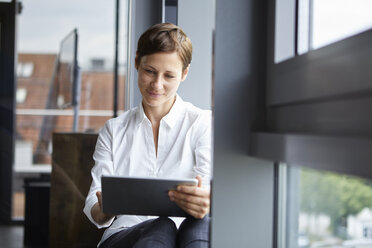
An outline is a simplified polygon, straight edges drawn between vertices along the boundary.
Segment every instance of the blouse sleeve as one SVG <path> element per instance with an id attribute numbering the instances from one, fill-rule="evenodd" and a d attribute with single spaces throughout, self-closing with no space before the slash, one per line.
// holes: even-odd
<path id="1" fill-rule="evenodd" d="M 195 157 L 196 161 L 194 169 L 195 175 L 201 175 L 203 180 L 203 185 L 208 186 L 210 185 L 210 181 L 212 176 L 212 145 L 211 147 L 212 141 L 212 118 L 211 111 L 205 110 L 200 118 L 199 122 L 197 126 L 196 134 L 195 139 Z"/>
<path id="2" fill-rule="evenodd" d="M 113 136 L 112 132 L 111 121 L 109 120 L 101 130 L 98 137 L 93 157 L 95 164 L 91 171 L 92 183 L 89 191 L 85 201 L 85 206 L 83 211 L 90 221 L 98 227 L 98 228 L 102 228 L 110 226 L 114 218 L 105 223 L 101 225 L 94 221 L 91 215 L 91 209 L 98 201 L 96 194 L 97 191 L 101 191 L 101 175 L 113 175 L 113 167 L 112 144 L 112 140 Z"/>

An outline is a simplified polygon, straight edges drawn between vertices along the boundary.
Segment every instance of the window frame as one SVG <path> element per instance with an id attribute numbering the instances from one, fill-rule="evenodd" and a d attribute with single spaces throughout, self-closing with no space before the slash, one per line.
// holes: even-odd
<path id="1" fill-rule="evenodd" d="M 255 130 L 250 139 L 251 144 L 249 154 L 257 157 L 290 164 L 305 166 L 316 169 L 320 169 L 372 178 L 372 169 L 365 168 L 364 164 L 372 162 L 372 143 L 372 124 L 372 117 L 368 117 L 368 103 L 372 98 L 372 70 L 369 69 L 372 64 L 372 29 L 329 45 L 294 57 L 280 63 L 274 64 L 275 26 L 275 1 L 269 1 L 268 18 L 267 68 L 266 79 L 266 125 Z M 328 126 L 314 122 L 307 126 L 298 119 L 308 117 L 307 121 L 316 120 L 319 116 L 332 119 Z M 329 108 L 330 104 L 334 104 L 335 108 Z M 344 115 L 339 116 L 338 111 Z M 356 117 L 352 114 L 357 113 Z"/>
<path id="2" fill-rule="evenodd" d="M 290 166 L 301 166 L 309 168 L 372 178 L 372 169 L 364 165 L 372 163 L 372 118 L 369 113 L 368 103 L 372 103 L 372 70 L 368 69 L 372 66 L 372 29 L 315 50 L 308 51 L 298 56 L 297 45 L 297 31 L 292 30 L 295 40 L 293 50 L 295 56 L 275 64 L 275 27 L 276 1 L 268 1 L 267 52 L 266 61 L 265 106 L 260 112 L 263 116 L 264 124 L 255 127 L 249 137 L 249 155 L 258 158 L 274 161 L 273 238 L 272 247 L 276 248 L 281 244 L 289 242 L 287 231 L 280 233 L 279 226 L 284 224 L 280 215 L 283 211 L 279 197 L 283 187 L 280 174 L 280 164 L 284 163 Z M 294 5 L 298 6 L 298 0 L 291 0 Z M 297 11 L 288 14 L 298 15 Z M 329 122 L 321 123 L 328 118 Z"/>

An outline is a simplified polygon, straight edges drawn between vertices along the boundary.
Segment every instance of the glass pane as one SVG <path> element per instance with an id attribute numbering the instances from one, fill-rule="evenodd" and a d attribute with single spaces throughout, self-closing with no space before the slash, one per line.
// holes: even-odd
<path id="1" fill-rule="evenodd" d="M 275 33 L 274 56 L 274 63 L 279 63 L 295 56 L 295 1 L 291 0 L 276 0 L 275 19 Z"/>
<path id="2" fill-rule="evenodd" d="M 312 25 L 313 29 L 312 48 L 315 49 L 348 37 L 369 29 L 372 27 L 372 0 L 313 0 L 313 12 Z"/>
<path id="3" fill-rule="evenodd" d="M 342 247 L 372 247 L 372 180 L 352 176 L 317 170 L 281 165 L 281 184 L 285 185 L 284 192 L 282 186 L 280 196 L 280 205 L 286 210 L 280 212 L 279 221 L 280 225 L 278 230 L 281 234 L 279 247 L 285 248 L 302 247 L 327 247 L 331 248 Z"/>
<path id="4" fill-rule="evenodd" d="M 297 50 L 298 49 L 297 53 L 300 55 L 305 53 L 308 52 L 311 44 L 311 34 L 312 30 L 310 25 L 311 21 L 312 5 L 312 0 L 299 0 L 298 3 L 298 46 Z"/>
<path id="5" fill-rule="evenodd" d="M 13 217 L 22 218 L 24 209 L 24 195 L 23 182 L 25 178 L 49 174 L 51 170 L 52 132 L 73 132 L 72 84 L 74 39 L 64 39 L 76 28 L 79 36 L 78 43 L 78 62 L 81 69 L 81 86 L 78 132 L 97 132 L 104 125 L 105 121 L 113 116 L 113 86 L 114 78 L 113 71 L 115 28 L 115 1 L 92 0 L 88 2 L 84 1 L 61 0 L 55 1 L 36 0 L 23 2 L 22 12 L 19 16 L 18 32 L 17 98 L 16 117 L 16 144 L 14 169 L 13 202 Z M 120 112 L 124 110 L 124 98 L 126 57 L 127 1 L 123 1 L 120 6 L 119 69 L 118 106 Z"/>

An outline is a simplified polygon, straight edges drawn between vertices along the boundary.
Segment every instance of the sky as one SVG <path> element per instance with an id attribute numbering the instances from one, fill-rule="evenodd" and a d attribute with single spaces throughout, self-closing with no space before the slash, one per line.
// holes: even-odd
<path id="1" fill-rule="evenodd" d="M 22 0 L 23 9 L 22 12 L 18 17 L 18 28 L 17 39 L 18 51 L 21 53 L 58 53 L 60 46 L 61 40 L 67 36 L 74 28 L 78 28 L 79 39 L 78 52 L 78 56 L 80 63 L 83 67 L 87 65 L 91 58 L 104 58 L 113 61 L 114 55 L 115 25 L 115 0 Z M 119 57 L 121 62 L 126 59 L 125 50 L 126 22 L 127 18 L 126 13 L 126 1 L 121 1 L 121 15 L 120 44 L 121 48 Z"/>

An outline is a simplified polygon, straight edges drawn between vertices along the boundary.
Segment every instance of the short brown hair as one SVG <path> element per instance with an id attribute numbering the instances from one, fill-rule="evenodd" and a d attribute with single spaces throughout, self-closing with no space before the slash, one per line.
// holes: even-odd
<path id="1" fill-rule="evenodd" d="M 142 57 L 148 55 L 159 52 L 172 52 L 176 51 L 180 57 L 183 64 L 183 72 L 191 62 L 192 56 L 192 45 L 191 41 L 181 28 L 173 24 L 169 23 L 160 23 L 152 26 L 142 34 L 138 41 L 137 47 L 137 51 L 136 64 L 139 65 Z"/>

